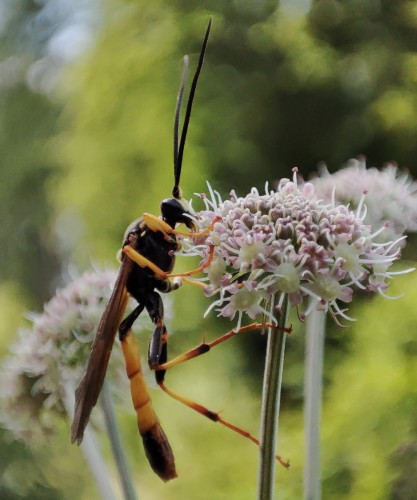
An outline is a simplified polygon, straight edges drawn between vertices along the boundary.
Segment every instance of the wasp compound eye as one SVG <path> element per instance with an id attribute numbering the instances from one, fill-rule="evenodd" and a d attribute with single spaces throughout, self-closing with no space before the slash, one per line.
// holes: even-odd
<path id="1" fill-rule="evenodd" d="M 171 227 L 175 227 L 176 224 L 184 223 L 187 227 L 191 229 L 195 226 L 190 216 L 194 215 L 187 202 L 183 199 L 168 198 L 161 201 L 161 213 L 164 221 L 166 221 Z"/>

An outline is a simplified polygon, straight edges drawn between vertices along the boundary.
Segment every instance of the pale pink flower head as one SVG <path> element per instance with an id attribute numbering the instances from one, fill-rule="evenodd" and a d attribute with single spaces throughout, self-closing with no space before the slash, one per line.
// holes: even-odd
<path id="1" fill-rule="evenodd" d="M 31 327 L 19 329 L 15 341 L 10 348 L 10 355 L 4 360 L 0 370 L 0 423 L 19 439 L 28 439 L 51 432 L 55 428 L 54 416 L 67 414 L 68 406 L 67 391 L 72 393 L 82 377 L 90 351 L 92 342 L 105 306 L 109 299 L 117 274 L 116 270 L 87 271 L 64 288 L 57 291 L 55 295 L 44 307 L 44 311 L 40 314 L 30 313 L 27 318 L 31 321 Z M 125 390 L 117 390 L 121 385 L 125 386 L 125 375 L 121 351 L 116 344 L 113 350 L 109 365 L 107 380 L 111 381 L 110 387 L 114 394 L 121 395 L 126 394 Z M 144 314 L 135 324 L 135 330 L 151 329 L 152 325 Z M 96 418 L 97 411 L 93 416 L 93 422 Z"/>
<path id="2" fill-rule="evenodd" d="M 206 209 L 197 213 L 196 220 L 202 229 L 214 225 L 210 232 L 196 241 L 191 238 L 184 238 L 183 245 L 186 254 L 199 255 L 204 263 L 214 248 L 214 256 L 202 279 L 206 286 L 206 295 L 211 296 L 212 302 L 207 311 L 215 309 L 219 315 L 234 320 L 237 315 L 237 329 L 245 316 L 254 319 L 262 315 L 276 323 L 284 298 L 288 297 L 290 305 L 299 309 L 300 316 L 309 313 L 313 307 L 328 312 L 335 318 L 351 319 L 346 314 L 348 304 L 352 299 L 353 287 L 384 293 L 392 276 L 388 268 L 400 257 L 397 242 L 377 243 L 375 239 L 378 233 L 373 233 L 370 226 L 363 222 L 363 205 L 355 212 L 345 205 L 321 200 L 316 194 L 312 183 L 298 183 L 296 168 L 292 180 L 282 178 L 276 191 L 266 190 L 262 195 L 254 187 L 247 196 L 239 197 L 233 190 L 228 200 L 222 201 L 220 195 L 209 187 L 210 196 L 201 195 Z"/>
<path id="3" fill-rule="evenodd" d="M 312 179 L 317 196 L 328 202 L 334 198 L 335 202 L 349 205 L 353 211 L 362 203 L 363 196 L 365 196 L 366 213 L 364 219 L 365 223 L 371 225 L 374 231 L 384 226 L 386 229 L 378 237 L 378 241 L 387 241 L 399 238 L 405 233 L 417 232 L 417 184 L 406 171 L 402 171 L 394 164 L 390 163 L 380 170 L 376 168 L 367 168 L 365 158 L 350 159 L 344 167 L 331 175 L 324 164 L 320 169 L 318 177 Z"/>

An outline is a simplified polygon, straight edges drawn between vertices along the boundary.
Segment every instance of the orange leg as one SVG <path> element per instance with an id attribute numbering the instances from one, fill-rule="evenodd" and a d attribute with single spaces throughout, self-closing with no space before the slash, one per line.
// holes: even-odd
<path id="1" fill-rule="evenodd" d="M 204 290 L 207 286 L 207 284 L 203 282 L 196 279 L 193 279 L 186 276 L 182 276 L 182 281 L 187 283 L 191 285 Z"/>
<path id="2" fill-rule="evenodd" d="M 167 370 L 177 365 L 194 358 L 206 353 L 211 350 L 211 348 L 228 340 L 238 334 L 254 330 L 262 330 L 260 329 L 275 327 L 272 323 L 253 323 L 236 330 L 232 330 L 212 341 L 208 343 L 203 342 L 196 347 L 191 349 L 188 351 L 165 363 L 159 365 L 155 370 Z M 283 329 L 286 333 L 290 334 L 292 330 L 291 326 Z"/>
<path id="3" fill-rule="evenodd" d="M 122 250 L 124 254 L 125 254 L 138 265 L 143 268 L 147 267 L 147 268 L 151 269 L 158 278 L 165 279 L 177 277 L 187 277 L 196 274 L 200 273 L 210 265 L 214 257 L 214 246 L 211 246 L 209 255 L 206 261 L 200 266 L 194 270 L 182 273 L 168 273 L 164 271 L 157 266 L 151 261 L 132 248 L 130 245 L 125 245 Z"/>
<path id="4" fill-rule="evenodd" d="M 253 442 L 254 443 L 259 446 L 259 440 L 243 429 L 230 423 L 221 417 L 218 413 L 214 412 L 203 406 L 167 388 L 163 381 L 158 384 L 164 392 L 177 401 L 180 402 L 190 408 L 214 422 L 218 422 L 228 428 Z M 284 460 L 281 456 L 277 455 L 275 457 L 278 462 L 286 468 L 290 466 L 289 462 Z"/>
<path id="5" fill-rule="evenodd" d="M 208 267 L 209 267 L 214 257 L 214 246 L 210 246 L 209 256 L 208 257 L 204 263 L 197 268 L 193 270 L 187 272 L 181 273 L 170 273 L 166 276 L 170 277 L 186 277 L 191 276 L 195 274 L 201 273 L 203 271 Z"/>
<path id="6" fill-rule="evenodd" d="M 215 223 L 221 221 L 221 217 L 215 217 L 215 218 L 209 226 L 205 229 L 201 231 L 197 232 L 193 231 L 187 232 L 176 230 L 172 230 L 172 234 L 180 235 L 193 238 L 197 238 L 205 235 L 209 233 L 213 228 Z"/>
<path id="7" fill-rule="evenodd" d="M 203 230 L 198 232 L 190 231 L 181 231 L 173 228 L 168 224 L 160 218 L 154 215 L 148 213 L 144 213 L 142 217 L 147 227 L 153 231 L 159 231 L 168 234 L 172 234 L 185 236 L 193 238 L 197 238 L 205 235 L 209 233 L 213 228 L 215 223 L 220 221 L 222 219 L 217 216 L 207 228 Z"/>
<path id="8" fill-rule="evenodd" d="M 157 372 L 160 371 L 164 372 L 172 367 L 199 356 L 207 352 L 213 347 L 228 340 L 238 334 L 253 330 L 267 328 L 276 326 L 269 323 L 254 323 L 236 330 L 232 330 L 220 337 L 209 343 L 203 342 L 198 346 L 179 356 L 170 361 L 161 364 L 154 368 Z M 251 434 L 243 429 L 230 423 L 221 417 L 218 413 L 214 412 L 203 406 L 169 389 L 164 383 L 164 375 L 157 377 L 157 382 L 161 389 L 171 397 L 211 420 L 219 423 L 248 439 L 259 446 L 259 440 Z M 280 462 L 284 467 L 289 468 L 289 462 L 284 460 L 277 454 L 275 459 Z M 287 333 L 291 333 L 291 327 L 284 329 Z"/>

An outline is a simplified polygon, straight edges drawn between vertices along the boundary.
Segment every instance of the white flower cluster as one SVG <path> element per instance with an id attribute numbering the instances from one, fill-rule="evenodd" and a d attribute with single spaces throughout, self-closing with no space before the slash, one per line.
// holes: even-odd
<path id="1" fill-rule="evenodd" d="M 293 169 L 294 180 L 281 179 L 277 191 L 267 191 L 262 196 L 254 187 L 246 197 L 238 197 L 233 190 L 230 199 L 222 202 L 219 194 L 210 188 L 210 199 L 201 194 L 207 209 L 197 213 L 196 219 L 202 229 L 213 225 L 212 230 L 205 236 L 197 239 L 185 238 L 182 243 L 186 253 L 199 255 L 204 264 L 212 253 L 213 258 L 205 270 L 206 275 L 203 279 L 206 295 L 215 298 L 207 311 L 215 309 L 219 315 L 234 319 L 238 314 L 237 329 L 241 325 L 243 314 L 255 319 L 259 315 L 265 315 L 269 321 L 276 322 L 285 297 L 288 297 L 290 305 L 298 307 L 300 316 L 308 314 L 312 307 L 332 313 L 332 317 L 350 319 L 340 304 L 351 302 L 354 286 L 365 291 L 384 293 L 393 274 L 388 269 L 399 256 L 398 241 L 376 243 L 376 238 L 385 228 L 373 232 L 370 226 L 364 223 L 365 208 L 362 202 L 354 213 L 346 206 L 321 201 L 316 195 L 312 183 L 297 184 L 297 169 Z M 312 299 L 310 305 L 306 306 L 306 299 Z"/>
<path id="2" fill-rule="evenodd" d="M 388 164 L 381 170 L 374 168 L 366 168 L 365 158 L 350 159 L 345 167 L 330 175 L 325 165 L 319 170 L 319 176 L 312 180 L 317 196 L 328 202 L 334 198 L 336 202 L 348 205 L 354 210 L 361 202 L 363 196 L 365 193 L 367 212 L 363 222 L 371 225 L 375 230 L 384 226 L 385 230 L 379 235 L 378 241 L 387 241 L 399 238 L 405 233 L 417 231 L 417 183 L 411 178 L 407 172 L 400 171 L 396 165 Z"/>
<path id="3" fill-rule="evenodd" d="M 31 314 L 27 317 L 32 323 L 31 328 L 23 328 L 18 331 L 16 340 L 10 348 L 11 352 L 2 365 L 0 373 L 0 424 L 11 431 L 16 438 L 29 439 L 52 431 L 54 427 L 53 414 L 66 414 L 66 390 L 73 392 L 82 377 L 95 333 L 105 306 L 110 296 L 117 274 L 116 270 L 86 272 L 62 289 L 46 304 L 42 314 Z M 121 377 L 125 378 L 121 349 L 113 348 L 109 368 L 112 373 L 110 378 L 115 389 L 120 385 Z M 137 321 L 136 329 L 144 326 L 143 321 Z M 146 318 L 148 330 L 152 327 Z"/>

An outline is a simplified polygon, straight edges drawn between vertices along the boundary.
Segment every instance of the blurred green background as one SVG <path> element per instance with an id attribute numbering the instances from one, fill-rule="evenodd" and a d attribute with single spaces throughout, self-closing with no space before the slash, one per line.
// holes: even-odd
<path id="1" fill-rule="evenodd" d="M 0 211 L 0 354 L 4 355 L 27 310 L 39 310 L 65 278 L 68 262 L 84 269 L 93 263 L 112 264 L 126 225 L 145 211 L 158 214 L 160 200 L 170 195 L 172 187 L 172 122 L 184 53 L 189 53 L 193 69 L 209 17 L 213 15 L 213 29 L 197 93 L 184 159 L 182 186 L 187 196 L 204 191 L 206 178 L 225 198 L 232 187 L 243 195 L 249 188 L 289 176 L 294 165 L 307 177 L 323 160 L 333 172 L 352 156 L 365 155 L 369 166 L 380 166 L 391 160 L 417 174 L 417 0 L 220 1 L 156 0 L 2 0 L 0 4 Z M 406 294 L 398 301 L 359 298 L 352 314 L 359 320 L 344 331 L 330 325 L 327 339 L 323 425 L 323 497 L 327 499 L 414 499 L 417 488 L 417 428 L 416 407 L 417 343 L 414 275 L 398 278 L 391 295 Z M 119 415 L 140 498 L 249 499 L 256 497 L 257 451 L 253 445 L 176 404 L 158 391 L 153 391 L 155 406 L 174 448 L 180 478 L 166 485 L 153 475 L 143 455 L 133 414 Z M 168 377 L 171 386 L 215 410 L 224 409 L 223 416 L 258 435 L 258 427 L 264 343 L 256 334 L 235 340 L 204 357 L 173 370 Z M 57 434 L 40 448 L 13 442 L 5 429 L 0 432 L 0 497 L 56 499 L 99 498 L 79 450 L 69 444 L 69 423 L 57 421 Z M 300 499 L 303 462 L 302 405 L 303 355 L 303 327 L 297 327 L 289 339 L 285 370 L 279 452 L 293 463 L 289 471 L 277 469 L 277 498 Z M 201 319 L 207 303 L 185 287 L 176 293 L 171 355 L 230 329 L 227 322 Z M 405 256 L 414 261 L 414 244 L 411 240 Z"/>

